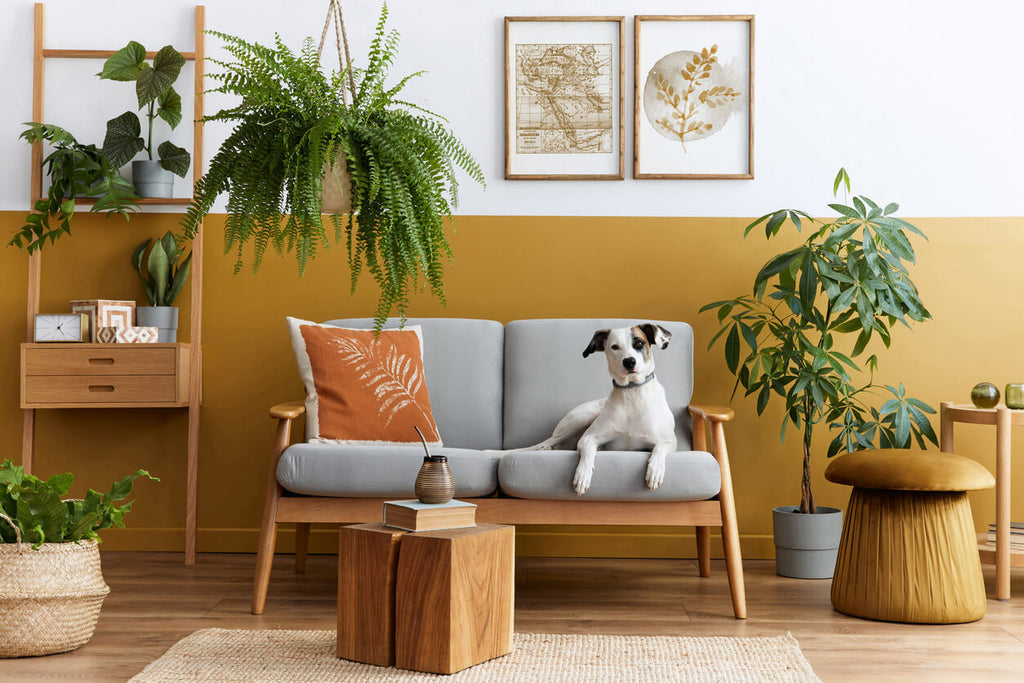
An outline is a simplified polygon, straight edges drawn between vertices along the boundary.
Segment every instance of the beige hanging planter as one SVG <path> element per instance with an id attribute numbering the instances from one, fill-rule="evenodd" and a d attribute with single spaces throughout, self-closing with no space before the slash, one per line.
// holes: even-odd
<path id="1" fill-rule="evenodd" d="M 333 164 L 325 163 L 322 185 L 322 205 L 321 214 L 346 214 L 351 212 L 352 208 L 351 196 L 352 188 L 352 182 L 351 177 L 347 170 L 347 158 L 342 150 L 338 154 Z"/>
<path id="2" fill-rule="evenodd" d="M 0 657 L 37 656 L 69 651 L 84 645 L 93 635 L 103 600 L 110 591 L 103 579 L 96 540 L 61 543 L 43 543 L 37 551 L 19 540 L 16 544 L 0 544 Z"/>

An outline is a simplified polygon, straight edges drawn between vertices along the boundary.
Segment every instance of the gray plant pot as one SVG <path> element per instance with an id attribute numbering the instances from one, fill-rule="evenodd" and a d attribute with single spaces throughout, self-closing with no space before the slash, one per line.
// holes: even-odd
<path id="1" fill-rule="evenodd" d="M 778 575 L 792 578 L 821 579 L 832 578 L 834 572 L 842 529 L 842 511 L 836 508 L 817 506 L 817 514 L 800 514 L 797 506 L 781 506 L 773 509 L 773 529 L 776 552 L 776 567 Z"/>
<path id="2" fill-rule="evenodd" d="M 178 308 L 170 306 L 138 306 L 136 310 L 136 324 L 141 327 L 158 327 L 158 341 L 162 343 L 175 343 L 178 324 Z"/>
<path id="3" fill-rule="evenodd" d="M 159 198 L 169 198 L 173 196 L 173 186 L 174 174 L 163 168 L 158 160 L 138 160 L 132 162 L 132 181 L 140 197 Z"/>

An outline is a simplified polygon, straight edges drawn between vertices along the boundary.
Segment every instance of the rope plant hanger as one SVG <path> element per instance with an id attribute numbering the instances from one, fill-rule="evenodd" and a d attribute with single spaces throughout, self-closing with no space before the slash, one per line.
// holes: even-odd
<path id="1" fill-rule="evenodd" d="M 207 76 L 220 85 L 213 91 L 239 97 L 240 103 L 206 117 L 204 121 L 230 121 L 234 127 L 195 186 L 193 202 L 183 221 L 185 239 L 193 236 L 221 193 L 228 195 L 224 225 L 225 251 L 236 253 L 236 273 L 250 257 L 253 270 L 257 270 L 269 246 L 279 253 L 294 252 L 300 275 L 318 251 L 332 242 L 326 226 L 333 225 L 333 241 L 345 243 L 353 292 L 364 267 L 380 291 L 374 318 L 379 329 L 390 316 L 405 318 L 412 293 L 426 289 L 444 303 L 444 262 L 453 255 L 446 235 L 458 197 L 457 166 L 482 185 L 485 179 L 477 163 L 440 116 L 401 98 L 403 87 L 421 71 L 386 85 L 400 43 L 397 31 L 387 29 L 388 6 L 383 3 L 363 69 L 355 69 L 350 54 L 340 0 L 329 0 L 319 43 L 307 37 L 300 50 L 292 50 L 278 37 L 268 46 L 214 31 L 232 60 L 214 62 L 222 71 Z M 338 53 L 338 73 L 326 73 L 321 62 L 332 26 Z M 343 200 L 340 206 L 331 203 L 337 195 Z"/>
<path id="2" fill-rule="evenodd" d="M 352 209 L 351 196 L 352 179 L 347 169 L 347 157 L 342 153 L 338 153 L 332 161 L 325 162 L 324 169 L 322 200 L 321 204 L 323 213 L 336 215 L 350 213 Z M 353 104 L 356 100 L 356 88 L 340 0 L 329 0 L 327 13 L 317 52 L 317 60 L 322 60 L 323 50 L 329 29 L 333 23 L 335 35 L 339 67 L 339 74 L 346 74 Z M 343 88 L 341 92 L 343 107 L 349 105 Z"/>

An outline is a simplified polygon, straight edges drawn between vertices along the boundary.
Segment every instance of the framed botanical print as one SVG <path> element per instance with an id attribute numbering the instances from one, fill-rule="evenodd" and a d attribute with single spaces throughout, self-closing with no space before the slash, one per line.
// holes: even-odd
<path id="1" fill-rule="evenodd" d="M 634 24 L 635 38 L 634 160 L 633 177 L 640 179 L 749 179 L 753 178 L 754 16 L 723 15 L 719 16 L 636 16 Z"/>
<path id="2" fill-rule="evenodd" d="M 505 17 L 505 178 L 510 179 L 624 179 L 623 62 L 625 17 Z"/>

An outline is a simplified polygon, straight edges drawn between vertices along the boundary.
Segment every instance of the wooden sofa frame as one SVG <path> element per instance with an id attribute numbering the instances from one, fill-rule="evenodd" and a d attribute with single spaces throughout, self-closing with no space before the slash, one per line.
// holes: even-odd
<path id="1" fill-rule="evenodd" d="M 711 527 L 720 527 L 734 615 L 738 619 L 746 618 L 745 591 L 731 475 L 723 424 L 735 416 L 731 408 L 690 404 L 689 409 L 693 422 L 693 450 L 710 451 L 719 463 L 721 474 L 721 491 L 715 499 L 683 502 L 615 502 L 520 499 L 495 497 L 469 499 L 477 505 L 477 521 L 485 523 L 508 524 L 585 525 L 628 525 L 695 526 L 700 577 L 710 576 L 710 557 Z M 307 496 L 284 496 L 276 475 L 279 457 L 291 443 L 292 421 L 305 413 L 304 401 L 295 401 L 274 406 L 269 414 L 278 421 L 273 457 L 269 467 L 262 524 L 260 533 L 251 613 L 261 615 L 265 606 L 279 523 L 296 524 L 295 559 L 297 573 L 304 571 L 311 523 L 346 524 L 380 521 L 383 498 L 351 498 Z"/>

